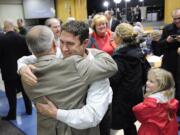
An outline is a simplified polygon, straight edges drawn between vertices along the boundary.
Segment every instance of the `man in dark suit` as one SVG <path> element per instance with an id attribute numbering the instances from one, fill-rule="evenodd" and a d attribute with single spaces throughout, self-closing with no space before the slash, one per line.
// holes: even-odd
<path id="1" fill-rule="evenodd" d="M 8 99 L 9 105 L 10 108 L 7 116 L 1 118 L 4 120 L 12 120 L 16 119 L 16 94 L 17 90 L 22 92 L 23 98 L 25 103 L 26 111 L 27 114 L 31 114 L 32 112 L 32 106 L 31 102 L 24 91 L 23 87 L 22 86 L 20 78 L 16 72 L 17 70 L 17 59 L 25 55 L 29 55 L 30 54 L 29 52 L 24 38 L 14 31 L 14 26 L 12 21 L 11 20 L 8 20 L 4 21 L 4 30 L 6 33 L 0 40 L 0 65 L 2 76 L 2 78 L 4 82 L 5 88 L 5 92 Z"/>
<path id="2" fill-rule="evenodd" d="M 163 56 L 164 54 L 162 61 L 162 68 L 163 68 L 171 72 L 175 80 L 176 91 L 175 96 L 179 101 L 180 99 L 180 86 L 178 86 L 179 79 L 178 74 L 178 69 L 180 68 L 178 64 L 178 59 L 179 59 L 177 51 L 180 46 L 180 40 L 179 42 L 178 38 L 180 35 L 180 8 L 177 9 L 176 9 L 172 12 L 172 16 L 173 22 L 170 24 L 169 24 L 163 28 L 162 36 L 160 40 L 160 46 L 163 50 L 162 49 Z M 180 116 L 180 109 L 178 115 Z"/>
<path id="3" fill-rule="evenodd" d="M 22 18 L 18 18 L 20 19 L 17 19 L 17 24 L 19 31 L 20 34 L 24 36 L 26 35 L 27 31 L 27 29 L 25 27 L 24 22 Z"/>
<path id="4" fill-rule="evenodd" d="M 108 23 L 110 30 L 114 32 L 116 27 L 120 22 L 120 21 L 115 18 L 113 18 L 112 13 L 113 12 L 108 10 L 106 11 L 105 11 L 104 15 L 105 15 L 108 21 Z"/>
<path id="5" fill-rule="evenodd" d="M 4 33 L 2 32 L 0 32 L 0 38 L 1 40 L 4 35 Z"/>

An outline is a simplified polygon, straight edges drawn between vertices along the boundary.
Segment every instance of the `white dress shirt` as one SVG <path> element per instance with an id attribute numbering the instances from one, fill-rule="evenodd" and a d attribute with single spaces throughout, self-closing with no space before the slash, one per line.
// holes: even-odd
<path id="1" fill-rule="evenodd" d="M 111 16 L 111 18 L 109 22 L 109 27 L 111 30 L 113 18 Z"/>
<path id="2" fill-rule="evenodd" d="M 91 84 L 88 90 L 87 96 L 86 99 L 86 104 L 80 109 L 74 109 L 68 110 L 58 109 L 57 115 L 56 118 L 62 122 L 63 122 L 72 127 L 78 129 L 83 129 L 93 127 L 99 124 L 102 119 L 104 116 L 107 110 L 109 105 L 112 101 L 112 90 L 108 79 L 102 79 L 104 80 L 97 81 Z M 19 59 L 18 62 L 18 71 L 22 66 L 26 66 L 26 64 L 34 63 L 37 60 L 35 56 L 31 55 L 32 56 L 25 56 Z M 93 60 L 94 57 L 93 56 L 89 50 L 89 53 L 87 57 L 88 58 Z"/>

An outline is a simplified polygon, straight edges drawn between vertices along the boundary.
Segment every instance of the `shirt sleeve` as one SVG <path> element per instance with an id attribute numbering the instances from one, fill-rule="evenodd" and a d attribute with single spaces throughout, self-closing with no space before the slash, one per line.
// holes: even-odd
<path id="1" fill-rule="evenodd" d="M 100 50 L 94 49 L 88 49 L 89 53 L 92 53 L 93 57 L 94 57 L 93 60 L 89 59 L 88 57 L 84 58 L 80 57 L 78 58 L 74 58 L 75 64 L 77 71 L 84 82 L 90 85 L 91 84 L 95 81 L 100 80 L 106 78 L 108 78 L 115 74 L 117 71 L 117 65 L 116 63 L 109 54 Z"/>
<path id="2" fill-rule="evenodd" d="M 60 47 L 56 47 L 56 58 L 63 58 L 63 57 Z"/>
<path id="3" fill-rule="evenodd" d="M 27 64 L 32 64 L 36 62 L 37 60 L 36 56 L 34 55 L 30 55 L 28 56 L 24 56 L 18 59 L 17 63 L 18 67 L 17 71 L 19 74 L 20 69 L 23 67 L 29 65 Z M 56 50 L 56 57 L 59 58 L 63 58 L 62 53 L 59 47 L 57 47 Z"/>
<path id="4" fill-rule="evenodd" d="M 74 128 L 79 129 L 83 129 L 87 128 L 94 127 L 101 121 L 107 110 L 109 105 L 110 102 L 111 104 L 112 98 L 112 90 L 108 79 L 104 79 L 104 80 L 97 81 L 91 84 L 91 85 L 88 91 L 86 101 L 86 105 L 79 109 L 66 110 L 58 109 L 57 115 L 57 119 L 61 121 Z"/>
<path id="5" fill-rule="evenodd" d="M 32 64 L 36 62 L 37 60 L 37 58 L 33 55 L 29 55 L 31 56 L 24 56 L 18 59 L 17 64 L 18 65 L 17 69 L 18 67 L 17 71 L 19 74 L 20 69 L 23 67 L 29 65 L 27 64 Z"/>

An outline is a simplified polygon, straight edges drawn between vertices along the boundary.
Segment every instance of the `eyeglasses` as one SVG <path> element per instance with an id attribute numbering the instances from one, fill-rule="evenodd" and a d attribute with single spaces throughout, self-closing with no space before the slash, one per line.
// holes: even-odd
<path id="1" fill-rule="evenodd" d="M 174 21 L 179 20 L 180 20 L 180 17 L 176 17 L 178 18 L 173 18 Z"/>

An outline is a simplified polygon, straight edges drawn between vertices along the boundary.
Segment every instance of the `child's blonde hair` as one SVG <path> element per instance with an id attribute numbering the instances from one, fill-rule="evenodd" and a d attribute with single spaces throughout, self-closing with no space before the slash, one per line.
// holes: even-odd
<path id="1" fill-rule="evenodd" d="M 148 95 L 158 92 L 163 91 L 168 91 L 166 92 L 165 92 L 165 96 L 170 97 L 174 96 L 174 90 L 175 84 L 172 74 L 166 70 L 159 68 L 151 68 L 148 72 L 148 76 L 154 76 L 156 81 L 157 81 L 157 90 L 150 93 L 147 93 L 147 95 Z"/>

